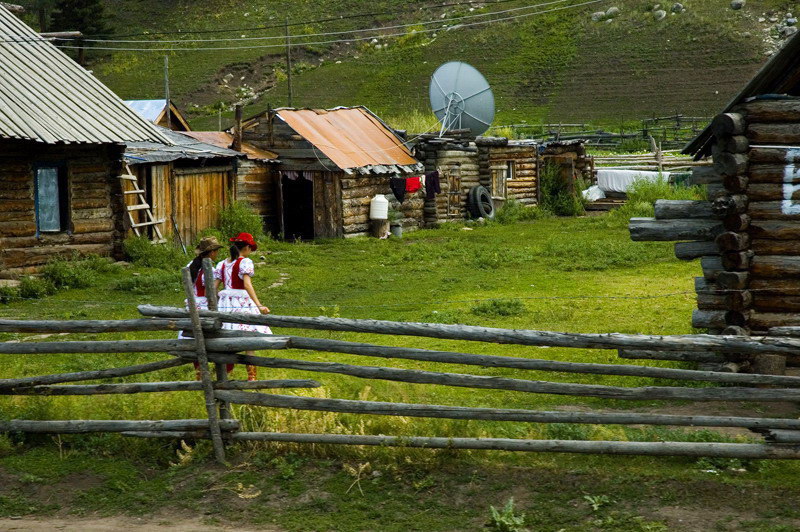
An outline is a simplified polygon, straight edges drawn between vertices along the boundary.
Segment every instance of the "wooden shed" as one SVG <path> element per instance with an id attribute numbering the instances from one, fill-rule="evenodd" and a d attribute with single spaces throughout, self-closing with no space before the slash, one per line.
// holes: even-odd
<path id="1" fill-rule="evenodd" d="M 125 100 L 125 104 L 135 111 L 141 117 L 159 126 L 176 131 L 192 131 L 188 121 L 171 99 L 168 103 L 167 99 L 154 99 L 150 100 Z"/>
<path id="2" fill-rule="evenodd" d="M 333 109 L 279 109 L 269 110 L 243 122 L 243 141 L 276 153 L 279 158 L 276 201 L 277 223 L 272 229 L 275 233 L 289 239 L 331 238 L 366 234 L 369 228 L 369 202 L 378 193 L 391 197 L 390 178 L 418 174 L 422 168 L 399 135 L 365 107 L 341 107 Z M 406 197 L 398 209 L 402 214 L 405 228 L 419 227 L 422 223 L 423 194 L 418 192 Z"/>
<path id="3" fill-rule="evenodd" d="M 149 206 L 157 225 L 149 223 L 147 209 L 137 209 L 131 213 L 131 227 L 146 228 L 150 237 L 156 239 L 155 226 L 165 239 L 176 235 L 187 248 L 204 229 L 218 226 L 220 211 L 236 197 L 236 181 L 238 162 L 245 157 L 242 153 L 199 141 L 184 133 L 159 128 L 162 134 L 171 141 L 170 147 L 149 142 L 128 143 L 125 152 L 125 159 L 137 181 L 133 184 L 144 193 L 144 204 L 130 188 L 127 200 L 128 208 L 135 208 L 137 204 Z"/>
<path id="4" fill-rule="evenodd" d="M 454 132 L 441 137 L 433 135 L 424 135 L 419 138 L 415 148 L 418 157 L 423 160 L 426 173 L 438 171 L 440 175 L 441 194 L 432 199 L 426 199 L 424 208 L 425 224 L 430 225 L 448 221 L 464 219 L 469 217 L 467 206 L 469 191 L 475 187 L 482 186 L 489 190 L 497 208 L 507 199 L 514 199 L 529 207 L 538 204 L 538 189 L 539 145 L 534 141 L 521 141 L 498 137 L 472 137 L 466 132 Z"/>
<path id="5" fill-rule="evenodd" d="M 139 117 L 112 92 L 58 49 L 19 20 L 5 8 L 0 6 L 0 68 L 7 73 L 0 77 L 0 200 L 0 277 L 10 277 L 34 271 L 56 255 L 77 253 L 120 254 L 123 234 L 123 199 L 119 176 L 122 168 L 123 143 L 130 141 L 145 141 L 157 144 L 169 142 L 153 125 Z"/>
<path id="6" fill-rule="evenodd" d="M 263 219 L 265 228 L 274 228 L 278 226 L 278 211 L 276 207 L 278 190 L 277 154 L 257 147 L 247 142 L 237 142 L 233 134 L 226 132 L 208 131 L 189 131 L 184 134 L 204 143 L 222 148 L 238 151 L 241 155 L 237 162 L 236 177 L 234 184 L 234 197 L 238 200 L 247 202 Z"/>
<path id="7" fill-rule="evenodd" d="M 703 276 L 696 279 L 697 307 L 692 316 L 693 326 L 707 329 L 711 333 L 762 335 L 775 326 L 800 326 L 800 34 L 787 42 L 714 120 L 708 128 L 683 150 L 697 158 L 711 154 L 714 161 L 713 167 L 695 167 L 691 183 L 707 186 L 708 201 L 656 203 L 655 219 L 632 219 L 629 227 L 634 240 L 676 240 L 675 253 L 681 259 L 700 259 Z M 729 368 L 767 373 L 782 372 L 787 358 L 771 355 L 748 357 L 727 354 Z M 800 365 L 800 357 L 788 357 L 789 364 Z"/>

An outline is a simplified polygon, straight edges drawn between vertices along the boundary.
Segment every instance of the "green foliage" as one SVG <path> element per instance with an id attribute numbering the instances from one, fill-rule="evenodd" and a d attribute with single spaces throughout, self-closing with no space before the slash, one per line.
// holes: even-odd
<path id="1" fill-rule="evenodd" d="M 220 223 L 219 228 L 224 238 L 223 244 L 230 238 L 234 237 L 239 233 L 243 232 L 252 234 L 256 241 L 259 242 L 265 239 L 262 219 L 252 208 L 247 202 L 239 200 L 239 201 L 230 202 L 220 213 Z"/>
<path id="2" fill-rule="evenodd" d="M 57 258 L 50 261 L 42 270 L 42 277 L 52 283 L 57 289 L 66 288 L 85 288 L 93 285 L 96 281 L 93 271 L 86 268 L 82 261 L 74 261 L 63 258 Z"/>
<path id="3" fill-rule="evenodd" d="M 81 31 L 85 37 L 93 37 L 107 35 L 111 32 L 108 16 L 102 0 L 58 0 L 55 5 L 55 10 L 52 14 L 51 21 L 51 31 Z"/>
<path id="4" fill-rule="evenodd" d="M 39 299 L 54 294 L 57 290 L 52 281 L 46 279 L 29 276 L 22 279 L 19 289 L 19 296 L 24 299 Z"/>
<path id="5" fill-rule="evenodd" d="M 526 307 L 521 301 L 512 299 L 498 299 L 478 303 L 471 308 L 471 313 L 481 316 L 492 317 L 506 317 L 523 315 L 526 311 Z"/>
<path id="6" fill-rule="evenodd" d="M 514 501 L 512 496 L 501 510 L 496 509 L 494 506 L 490 506 L 490 518 L 486 525 L 487 529 L 497 532 L 522 532 L 526 529 L 522 528 L 525 521 L 525 515 L 521 514 L 517 515 L 514 510 Z"/>
<path id="7" fill-rule="evenodd" d="M 167 271 L 141 275 L 133 276 L 123 279 L 117 280 L 112 286 L 114 290 L 133 293 L 142 295 L 147 294 L 156 294 L 165 291 L 169 287 L 179 290 L 180 282 L 181 277 L 177 269 L 171 272 Z"/>
<path id="8" fill-rule="evenodd" d="M 641 180 L 634 181 L 630 186 L 627 193 L 628 200 L 623 206 L 610 212 L 606 220 L 609 226 L 623 227 L 627 226 L 629 219 L 635 217 L 653 217 L 655 202 L 660 199 L 677 200 L 696 200 L 705 199 L 706 195 L 704 187 L 698 186 L 688 186 L 672 185 L 663 177 L 655 181 Z"/>
<path id="9" fill-rule="evenodd" d="M 505 201 L 502 207 L 496 211 L 493 221 L 502 224 L 510 224 L 519 222 L 536 220 L 550 216 L 549 212 L 538 207 L 528 207 L 514 199 L 510 199 Z"/>
<path id="10" fill-rule="evenodd" d="M 145 236 L 129 237 L 124 241 L 123 246 L 126 255 L 130 261 L 139 266 L 170 270 L 177 269 L 185 265 L 187 258 L 179 249 L 167 244 L 154 244 Z"/>
<path id="11" fill-rule="evenodd" d="M 580 192 L 579 187 L 575 187 L 574 191 L 570 191 L 566 183 L 562 177 L 559 167 L 553 164 L 545 164 L 540 175 L 541 196 L 542 208 L 559 216 L 576 216 L 584 214 L 584 204 Z"/>
<path id="12" fill-rule="evenodd" d="M 592 496 L 588 495 L 585 495 L 584 498 L 590 506 L 594 512 L 598 511 L 602 508 L 611 504 L 612 500 L 606 495 L 596 495 Z"/>
<path id="13" fill-rule="evenodd" d="M 5 286 L 0 286 L 0 304 L 7 304 L 19 298 L 19 290 L 17 287 Z"/>

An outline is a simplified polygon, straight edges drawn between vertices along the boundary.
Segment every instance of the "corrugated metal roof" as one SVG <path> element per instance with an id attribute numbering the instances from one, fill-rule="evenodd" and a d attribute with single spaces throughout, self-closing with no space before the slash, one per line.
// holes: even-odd
<path id="1" fill-rule="evenodd" d="M 126 144 L 125 156 L 131 165 L 147 163 L 170 162 L 181 160 L 195 160 L 219 158 L 228 158 L 232 159 L 244 157 L 243 153 L 199 141 L 186 133 L 173 131 L 165 128 L 157 127 L 157 130 L 171 142 L 169 146 L 152 142 L 135 142 Z"/>
<path id="2" fill-rule="evenodd" d="M 140 117 L 109 89 L 50 42 L 44 39 L 5 8 L 0 5 L 0 137 L 38 141 L 46 143 L 115 143 L 131 141 L 169 142 L 150 123 Z"/>
<path id="3" fill-rule="evenodd" d="M 735 97 L 731 100 L 722 113 L 730 112 L 737 105 L 752 97 L 769 94 L 785 94 L 795 96 L 800 96 L 800 32 L 798 32 L 785 43 L 782 48 L 769 59 L 759 71 Z M 683 149 L 682 153 L 694 155 L 699 158 L 705 155 L 710 155 L 713 136 L 710 125 Z"/>
<path id="4" fill-rule="evenodd" d="M 342 107 L 328 110 L 306 109 L 277 109 L 275 114 L 341 169 L 347 171 L 370 169 L 383 173 L 382 167 L 388 171 L 414 171 L 422 166 L 411 154 L 410 150 L 394 132 L 374 114 L 365 107 Z"/>
<path id="5" fill-rule="evenodd" d="M 153 100 L 126 100 L 123 102 L 136 112 L 141 117 L 151 122 L 156 122 L 161 115 L 165 110 L 167 99 L 155 99 Z"/>
<path id="6" fill-rule="evenodd" d="M 231 133 L 215 131 L 188 131 L 182 133 L 199 141 L 216 146 L 226 148 L 230 148 L 234 142 L 234 137 Z M 278 160 L 278 154 L 257 147 L 247 142 L 242 142 L 242 153 L 246 155 L 251 159 L 270 161 Z"/>

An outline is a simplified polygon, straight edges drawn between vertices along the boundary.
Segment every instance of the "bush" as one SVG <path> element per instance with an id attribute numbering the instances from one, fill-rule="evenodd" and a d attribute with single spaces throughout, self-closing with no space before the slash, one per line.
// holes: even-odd
<path id="1" fill-rule="evenodd" d="M 504 317 L 519 316 L 525 313 L 527 309 L 521 301 L 509 299 L 498 299 L 479 303 L 471 308 L 472 314 L 490 317 Z"/>
<path id="2" fill-rule="evenodd" d="M 257 242 L 265 239 L 265 234 L 263 228 L 263 222 L 261 216 L 255 212 L 249 204 L 243 201 L 236 201 L 231 203 L 220 212 L 220 224 L 219 229 L 223 235 L 223 239 L 227 240 L 242 232 L 251 233 Z"/>
<path id="3" fill-rule="evenodd" d="M 54 294 L 56 291 L 56 287 L 50 280 L 31 276 L 22 278 L 19 290 L 19 296 L 24 299 L 39 299 Z"/>
<path id="4" fill-rule="evenodd" d="M 584 204 L 579 188 L 576 183 L 575 191 L 570 191 L 563 180 L 558 166 L 551 164 L 545 164 L 540 175 L 541 197 L 542 207 L 548 211 L 560 216 L 576 216 L 584 214 Z"/>
<path id="5" fill-rule="evenodd" d="M 140 266 L 162 269 L 175 270 L 184 266 L 187 261 L 187 256 L 173 246 L 162 244 L 154 244 L 145 236 L 131 237 L 124 241 L 123 246 L 126 255 L 130 261 Z"/>
<path id="6" fill-rule="evenodd" d="M 501 208 L 496 211 L 494 221 L 501 224 L 510 224 L 523 221 L 528 221 L 541 219 L 547 217 L 549 213 L 537 207 L 528 207 L 513 199 L 508 199 Z"/>
<path id="7" fill-rule="evenodd" d="M 94 272 L 86 266 L 88 265 L 84 261 L 70 260 L 63 258 L 57 258 L 50 261 L 42 270 L 42 278 L 52 283 L 56 289 L 67 288 L 85 288 L 91 286 L 95 283 Z"/>
<path id="8" fill-rule="evenodd" d="M 119 280 L 112 286 L 114 290 L 122 291 L 142 295 L 160 293 L 165 291 L 165 289 L 172 288 L 177 291 L 179 290 L 181 277 L 177 270 L 173 272 L 164 272 L 135 276 Z"/>
<path id="9" fill-rule="evenodd" d="M 19 298 L 19 289 L 15 287 L 7 286 L 0 286 L 0 304 L 7 304 Z"/>

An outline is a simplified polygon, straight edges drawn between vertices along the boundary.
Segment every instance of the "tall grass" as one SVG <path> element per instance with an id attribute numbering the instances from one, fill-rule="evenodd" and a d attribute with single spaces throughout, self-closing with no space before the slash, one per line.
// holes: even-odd
<path id="1" fill-rule="evenodd" d="M 556 165 L 552 164 L 545 164 L 540 175 L 541 197 L 542 207 L 548 211 L 560 216 L 577 216 L 584 213 L 584 205 L 583 200 L 578 190 L 573 191 L 568 188 L 566 183 L 561 174 L 560 168 Z"/>
<path id="2" fill-rule="evenodd" d="M 655 181 L 641 180 L 634 181 L 627 191 L 628 200 L 623 206 L 610 212 L 605 221 L 609 227 L 624 227 L 632 217 L 653 217 L 655 202 L 660 199 L 675 200 L 699 200 L 707 198 L 705 188 L 701 186 L 688 186 L 672 185 L 665 178 L 661 177 Z"/>
<path id="3" fill-rule="evenodd" d="M 422 112 L 415 109 L 400 114 L 392 116 L 385 121 L 394 129 L 406 131 L 411 136 L 433 131 L 438 131 L 439 124 L 436 118 L 432 113 L 426 112 Z"/>

